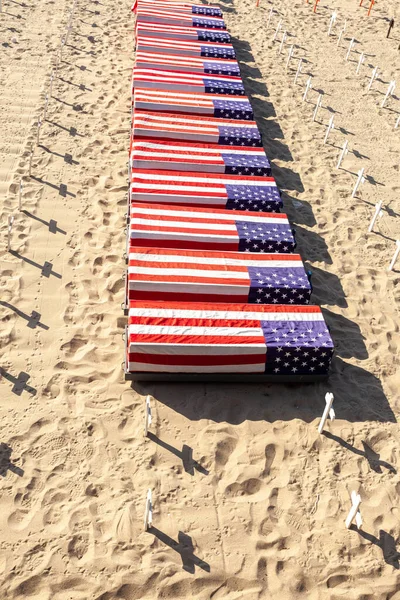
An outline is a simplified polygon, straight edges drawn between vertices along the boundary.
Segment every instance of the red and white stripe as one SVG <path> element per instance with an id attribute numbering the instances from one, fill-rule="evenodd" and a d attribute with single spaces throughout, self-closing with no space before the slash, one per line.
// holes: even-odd
<path id="1" fill-rule="evenodd" d="M 137 88 L 146 89 L 163 89 L 198 93 L 196 92 L 204 93 L 205 88 L 204 81 L 205 78 L 210 81 L 219 81 L 223 83 L 242 83 L 241 77 L 221 75 L 202 74 L 191 73 L 185 74 L 175 71 L 169 72 L 165 72 L 159 69 L 144 69 L 134 68 L 132 79 L 132 91 Z"/>
<path id="2" fill-rule="evenodd" d="M 265 305 L 198 303 L 131 301 L 129 307 L 129 314 L 127 342 L 127 372 L 214 373 L 222 372 L 263 373 L 265 368 L 267 350 L 260 321 L 292 321 L 296 327 L 296 322 L 324 321 L 320 308 L 316 306 L 273 306 Z"/>
<path id="3" fill-rule="evenodd" d="M 258 186 L 276 188 L 276 183 L 273 177 L 264 177 L 224 175 L 211 175 L 207 173 L 186 173 L 152 170 L 136 170 L 131 172 L 131 185 L 130 198 L 132 202 L 151 202 L 173 204 L 183 204 L 188 203 L 192 206 L 207 206 L 211 208 L 224 208 L 228 197 L 225 185 L 245 184 L 247 186 Z"/>
<path id="4" fill-rule="evenodd" d="M 135 12 L 138 6 L 142 9 L 152 9 L 173 11 L 174 13 L 178 13 L 193 14 L 193 7 L 198 6 L 205 6 L 216 10 L 220 10 L 219 6 L 211 5 L 204 5 L 200 4 L 184 3 L 178 0 L 158 0 L 153 2 L 142 0 L 138 0 L 132 7 L 132 11 Z"/>
<path id="5" fill-rule="evenodd" d="M 203 32 L 209 33 L 210 32 L 216 32 L 217 30 L 207 28 L 183 27 L 169 25 L 165 25 L 157 23 L 137 23 L 136 30 L 136 36 L 149 36 L 163 38 L 171 38 L 177 40 L 186 40 L 199 41 L 198 37 L 198 33 Z M 219 30 L 222 31 L 226 30 Z"/>
<path id="6" fill-rule="evenodd" d="M 135 66 L 139 69 L 155 69 L 165 71 L 169 71 L 195 73 L 205 73 L 205 62 L 210 65 L 221 65 L 222 60 L 218 59 L 207 58 L 179 57 L 165 54 L 163 55 L 138 51 L 136 54 Z M 227 67 L 238 68 L 238 64 L 236 60 L 224 60 L 223 62 Z"/>
<path id="7" fill-rule="evenodd" d="M 251 213 L 247 211 L 235 211 L 172 206 L 133 203 L 131 209 L 128 238 L 131 245 L 139 247 L 146 246 L 154 247 L 230 251 L 237 251 L 238 243 L 238 236 L 237 229 L 235 224 L 237 220 L 248 223 L 252 227 L 270 223 L 272 228 L 275 224 L 290 225 L 285 213 Z"/>
<path id="8" fill-rule="evenodd" d="M 188 42 L 176 40 L 172 40 L 165 41 L 160 38 L 139 35 L 136 41 L 136 45 L 137 51 L 151 52 L 161 54 L 165 54 L 183 56 L 201 57 L 202 47 L 210 48 L 218 47 L 226 50 L 233 51 L 233 46 L 230 44 L 217 44 L 214 42 Z"/>
<path id="9" fill-rule="evenodd" d="M 178 26 L 185 27 L 194 27 L 193 22 L 193 18 L 204 19 L 211 24 L 206 26 L 210 28 L 218 30 L 225 30 L 226 28 L 223 17 L 212 17 L 204 15 L 195 15 L 193 14 L 187 15 L 183 13 L 174 12 L 173 9 L 169 10 L 149 9 L 143 8 L 139 5 L 136 14 L 137 24 L 157 23 L 157 24 Z"/>
<path id="10" fill-rule="evenodd" d="M 147 89 L 145 90 L 135 89 L 133 100 L 134 108 L 139 109 L 155 111 L 164 111 L 188 113 L 201 114 L 214 114 L 213 96 L 209 94 L 174 92 L 169 92 L 165 90 L 155 90 Z M 243 97 L 235 97 L 228 95 L 218 95 L 219 100 L 229 99 L 229 102 L 243 103 Z M 233 124 L 241 121 L 231 120 Z M 216 119 L 220 124 L 222 119 Z M 228 123 L 225 119 L 222 123 Z M 143 117 L 145 113 L 140 113 Z M 177 115 L 173 115 L 175 119 Z"/>
<path id="11" fill-rule="evenodd" d="M 165 142 L 155 139 L 138 138 L 133 140 L 131 147 L 131 167 L 135 169 L 155 169 L 217 173 L 225 173 L 225 163 L 221 154 L 225 153 L 265 158 L 264 148 L 226 146 L 213 144 L 195 143 L 188 144 L 183 142 Z"/>

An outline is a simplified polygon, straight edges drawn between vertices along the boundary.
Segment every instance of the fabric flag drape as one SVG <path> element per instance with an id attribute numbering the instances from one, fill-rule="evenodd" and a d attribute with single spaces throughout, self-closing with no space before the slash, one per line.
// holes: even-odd
<path id="1" fill-rule="evenodd" d="M 171 1 L 172 0 L 167 1 L 159 0 L 156 2 L 148 2 L 141 0 L 138 2 L 136 1 L 132 7 L 132 11 L 136 12 L 139 4 L 140 9 L 154 9 L 170 11 L 180 14 L 180 13 L 198 15 L 204 15 L 214 17 L 222 17 L 222 11 L 218 6 L 204 5 L 190 4 Z"/>
<path id="2" fill-rule="evenodd" d="M 163 90 L 200 93 L 211 94 L 230 94 L 238 96 L 245 96 L 245 91 L 241 77 L 237 77 L 224 75 L 214 75 L 190 73 L 183 73 L 172 71 L 164 71 L 157 69 L 140 69 L 135 67 L 133 70 L 132 83 L 132 94 L 134 89 L 156 89 Z"/>
<path id="3" fill-rule="evenodd" d="M 139 36 L 136 41 L 136 48 L 137 52 L 150 52 L 160 54 L 167 54 L 181 57 L 185 56 L 211 58 L 222 60 L 228 59 L 233 60 L 236 56 L 233 46 L 230 44 L 216 44 L 212 42 L 194 42 L 174 40 L 165 40 L 154 37 Z"/>
<path id="4" fill-rule="evenodd" d="M 218 208 L 274 212 L 279 212 L 282 207 L 280 193 L 275 181 L 272 177 L 252 177 L 228 175 L 212 175 L 205 173 L 160 171 L 156 170 L 141 170 L 137 169 L 131 172 L 131 179 L 130 202 L 149 202 Z"/>
<path id="5" fill-rule="evenodd" d="M 130 245 L 138 246 L 224 251 L 262 253 L 293 253 L 296 246 L 295 238 L 287 217 L 284 213 L 254 213 L 247 211 L 234 211 L 139 203 L 133 203 L 131 209 L 127 243 L 127 255 Z"/>
<path id="6" fill-rule="evenodd" d="M 213 29 L 204 28 L 186 27 L 172 26 L 155 23 L 137 23 L 136 28 L 136 37 L 143 36 L 159 37 L 159 38 L 179 40 L 198 41 L 206 41 L 216 43 L 226 44 L 231 42 L 230 36 L 226 31 Z"/>
<path id="7" fill-rule="evenodd" d="M 319 306 L 283 306 L 231 304 L 134 301 L 130 303 L 127 337 L 127 371 L 131 373 L 141 372 L 190 373 L 267 373 L 273 375 L 323 375 L 328 373 L 333 353 L 333 343 Z"/>
<path id="8" fill-rule="evenodd" d="M 224 75 L 240 77 L 240 71 L 239 66 L 236 60 L 222 60 L 210 58 L 206 59 L 191 57 L 178 57 L 175 55 L 161 54 L 139 51 L 136 54 L 135 65 L 137 69 L 152 69 L 168 71 L 218 75 Z"/>

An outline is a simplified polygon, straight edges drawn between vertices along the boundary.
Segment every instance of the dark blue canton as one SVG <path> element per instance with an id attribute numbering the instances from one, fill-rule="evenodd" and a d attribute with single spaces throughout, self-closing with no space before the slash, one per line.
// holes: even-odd
<path id="1" fill-rule="evenodd" d="M 227 32 L 209 30 L 197 31 L 197 37 L 198 41 L 207 41 L 217 43 L 230 43 L 231 38 Z"/>
<path id="2" fill-rule="evenodd" d="M 200 52 L 202 57 L 206 57 L 224 59 L 235 59 L 236 57 L 234 49 L 232 48 L 229 49 L 216 46 L 200 46 Z"/>
<path id="3" fill-rule="evenodd" d="M 251 152 L 248 154 L 230 154 L 228 150 L 222 152 L 221 155 L 225 164 L 225 173 L 227 174 L 251 176 L 271 176 L 271 166 L 265 154 L 256 156 Z"/>
<path id="4" fill-rule="evenodd" d="M 273 212 L 279 212 L 283 205 L 278 188 L 268 185 L 264 186 L 258 185 L 246 185 L 246 182 L 241 185 L 238 181 L 236 184 L 227 184 L 225 187 L 228 197 L 225 208 L 231 210 L 239 210 Z"/>
<path id="5" fill-rule="evenodd" d="M 258 223 L 254 223 L 243 221 L 236 221 L 236 226 L 239 237 L 239 251 L 244 252 L 277 253 L 290 253 L 294 252 L 296 245 L 295 239 L 291 228 L 289 224 Z"/>
<path id="6" fill-rule="evenodd" d="M 241 95 L 245 95 L 244 87 L 242 82 L 228 81 L 223 79 L 211 78 L 204 78 L 203 82 L 205 90 L 205 93 L 224 94 Z"/>
<path id="7" fill-rule="evenodd" d="M 261 321 L 261 327 L 263 331 L 267 348 L 266 359 L 266 373 L 299 375 L 300 374 L 328 374 L 333 352 L 333 343 L 325 324 L 323 321 L 279 321 Z"/>
<path id="8" fill-rule="evenodd" d="M 254 116 L 252 108 L 250 102 L 247 100 L 242 100 L 238 101 L 222 99 L 213 99 L 214 111 L 214 116 L 218 118 L 236 119 L 245 120 L 253 120 Z M 260 139 L 261 142 L 261 136 Z"/>
<path id="9" fill-rule="evenodd" d="M 205 73 L 226 75 L 233 76 L 240 76 L 240 70 L 238 64 L 234 65 L 222 62 L 214 63 L 204 61 L 203 65 Z"/>
<path id="10" fill-rule="evenodd" d="M 194 27 L 206 28 L 217 29 L 226 29 L 226 27 L 224 21 L 219 21 L 217 20 L 198 17 L 193 17 L 192 19 L 192 23 Z"/>
<path id="11" fill-rule="evenodd" d="M 219 133 L 218 144 L 222 145 L 243 146 L 262 147 L 261 135 L 255 123 L 253 127 L 236 127 L 233 125 L 226 125 L 222 124 L 218 126 Z"/>
<path id="12" fill-rule="evenodd" d="M 309 304 L 311 293 L 311 287 L 306 273 L 303 267 L 269 267 L 248 267 L 248 271 L 250 279 L 250 287 L 248 299 L 248 303 L 269 304 L 289 304 L 300 305 Z"/>
<path id="13" fill-rule="evenodd" d="M 200 14 L 215 17 L 222 17 L 222 10 L 216 7 L 215 8 L 211 7 L 197 5 L 193 5 L 192 8 L 192 14 Z"/>

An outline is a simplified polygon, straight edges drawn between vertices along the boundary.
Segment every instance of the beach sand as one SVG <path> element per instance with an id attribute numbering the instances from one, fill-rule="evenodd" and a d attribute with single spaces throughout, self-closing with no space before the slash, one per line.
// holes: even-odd
<path id="1" fill-rule="evenodd" d="M 0 323 L 1 374 L 0 389 L 0 598 L 45 600 L 224 599 L 297 599 L 400 600 L 399 383 L 399 263 L 392 273 L 386 272 L 399 234 L 399 131 L 393 129 L 400 105 L 393 96 L 385 109 L 378 108 L 390 80 L 398 78 L 399 10 L 394 0 L 375 4 L 370 18 L 356 0 L 321 1 L 316 15 L 305 2 L 277 2 L 269 31 L 265 31 L 270 4 L 225 0 L 221 3 L 259 123 L 288 214 L 297 231 L 298 250 L 313 273 L 314 301 L 322 305 L 336 348 L 330 382 L 307 386 L 132 384 L 124 381 L 122 370 L 124 317 L 122 312 L 130 100 L 129 89 L 133 55 L 133 22 L 127 2 L 77 2 L 73 26 L 53 88 L 53 95 L 33 159 L 32 178 L 27 178 L 30 144 L 36 140 L 36 121 L 43 107 L 51 70 L 72 3 L 43 1 L 21 3 L 5 0 L 0 20 L 2 46 L 0 108 L 1 232 Z M 352 489 L 361 494 L 362 532 L 344 528 Z M 316 430 L 327 390 L 334 393 L 336 418 L 322 437 Z M 154 491 L 153 531 L 143 532 L 144 503 L 148 487 Z M 149 439 L 143 439 L 144 397 L 152 396 L 153 422 Z M 289 37 L 283 54 L 271 38 L 281 16 Z M 373 234 L 366 234 L 376 201 L 386 206 Z M 357 171 L 364 166 L 367 178 L 356 198 L 350 198 Z M 6 252 L 6 219 L 13 213 L 12 254 Z M 372 69 L 377 64 L 382 72 L 369 94 L 364 90 Z M 350 149 L 340 171 L 335 168 L 340 149 L 347 138 Z M 327 123 L 333 113 L 336 125 L 327 145 L 322 145 Z M 311 116 L 320 89 L 324 104 L 314 124 Z M 308 72 L 314 77 L 307 103 L 301 101 Z M 339 10 L 333 37 L 326 36 L 332 10 Z M 18 184 L 24 175 L 23 212 L 18 214 Z M 293 78 L 300 56 L 307 61 L 296 86 Z M 349 62 L 343 61 L 351 37 L 358 40 Z M 339 49 L 335 43 L 344 18 L 348 27 Z M 359 76 L 354 71 L 361 51 L 368 54 Z M 295 44 L 295 59 L 284 69 L 289 45 Z M 390 16 L 397 21 L 390 40 L 385 37 Z"/>

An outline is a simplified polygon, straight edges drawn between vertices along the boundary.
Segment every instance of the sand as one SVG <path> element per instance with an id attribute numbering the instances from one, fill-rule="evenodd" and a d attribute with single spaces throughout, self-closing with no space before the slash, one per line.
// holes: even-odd
<path id="1" fill-rule="evenodd" d="M 26 178 L 30 145 L 36 138 L 35 123 L 43 107 L 54 58 L 72 3 L 6 1 L 0 19 L 1 59 L 0 124 L 1 259 L 0 342 L 1 353 L 0 540 L 0 597 L 4 599 L 67 600 L 200 599 L 299 599 L 400 600 L 399 417 L 399 263 L 392 273 L 386 272 L 399 234 L 399 133 L 392 128 L 400 110 L 399 100 L 392 96 L 385 109 L 378 108 L 390 80 L 398 78 L 399 10 L 394 0 L 375 4 L 371 18 L 356 0 L 321 1 L 316 16 L 304 1 L 275 3 L 289 36 L 284 55 L 271 40 L 274 28 L 264 31 L 270 5 L 263 0 L 258 11 L 250 0 L 221 2 L 245 78 L 287 211 L 297 230 L 298 249 L 313 272 L 314 300 L 322 305 L 337 348 L 329 383 L 308 386 L 128 384 L 123 380 L 123 288 L 130 73 L 133 62 L 132 25 L 128 2 L 77 2 L 74 25 L 54 86 L 40 147 L 34 153 L 31 179 Z M 361 494 L 362 531 L 344 529 L 352 489 Z M 320 437 L 317 428 L 327 390 L 335 394 L 336 419 Z M 154 527 L 150 534 L 143 531 L 144 500 L 149 486 L 154 490 Z M 153 421 L 150 438 L 143 440 L 144 396 L 152 395 Z M 366 234 L 376 201 L 383 200 L 386 207 L 374 234 Z M 356 198 L 350 198 L 357 171 L 364 166 L 368 177 Z M 6 252 L 6 217 L 15 213 L 11 255 Z M 339 171 L 335 169 L 339 150 L 347 138 L 351 150 Z M 324 92 L 323 105 L 316 123 L 310 120 L 319 89 Z M 308 72 L 313 73 L 313 89 L 306 103 L 300 102 Z M 364 88 L 375 64 L 382 70 L 369 95 Z M 327 122 L 333 113 L 336 126 L 326 146 L 322 143 Z M 338 21 L 330 40 L 326 34 L 332 10 L 338 9 Z M 308 60 L 296 86 L 294 74 L 299 56 Z M 24 175 L 23 213 L 18 213 L 17 189 Z M 346 17 L 348 27 L 339 49 L 336 45 L 338 30 Z M 358 40 L 349 62 L 343 61 L 351 36 Z M 288 46 L 294 43 L 296 57 L 285 71 Z M 358 77 L 354 71 L 361 51 L 368 55 Z M 385 37 L 390 16 L 397 21 L 390 40 Z"/>

